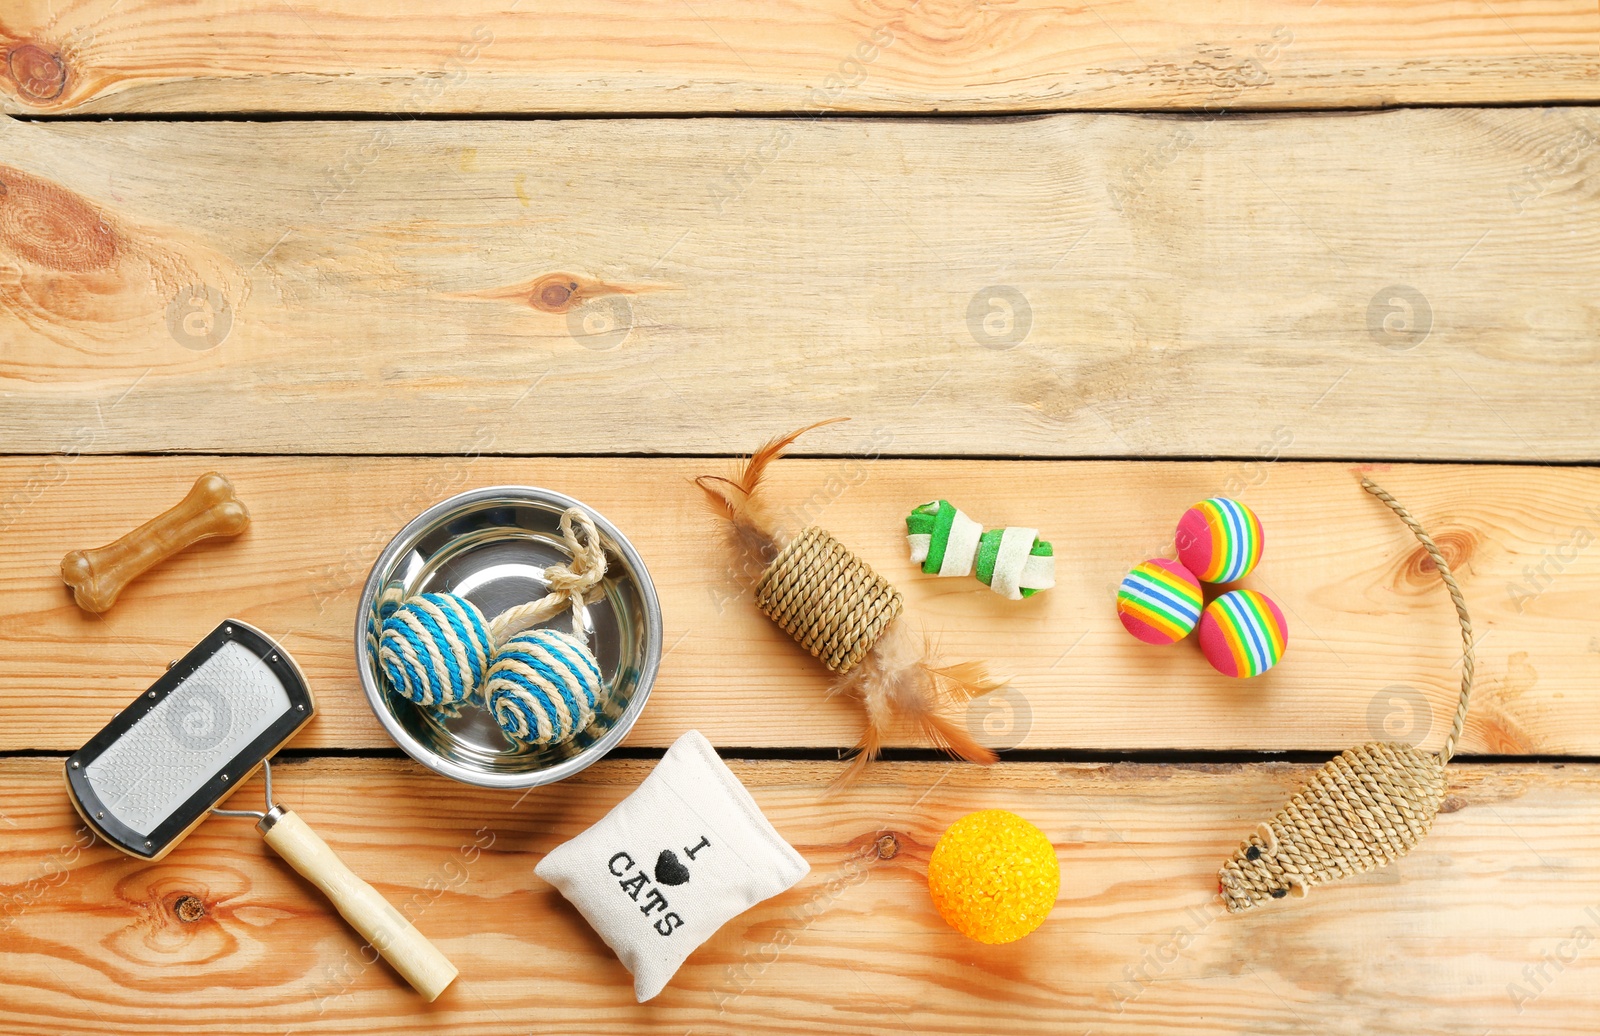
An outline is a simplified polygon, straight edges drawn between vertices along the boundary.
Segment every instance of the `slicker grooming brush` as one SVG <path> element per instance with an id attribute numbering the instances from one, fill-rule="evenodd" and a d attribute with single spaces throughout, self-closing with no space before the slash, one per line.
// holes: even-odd
<path id="1" fill-rule="evenodd" d="M 66 761 L 67 786 L 74 807 L 99 838 L 130 856 L 152 861 L 162 859 L 210 814 L 253 817 L 266 842 L 297 871 L 324 892 L 347 921 L 426 999 L 432 1002 L 457 976 L 456 968 L 371 886 L 354 874 L 301 818 L 272 801 L 269 757 L 298 732 L 314 714 L 314 702 L 302 674 L 291 657 L 262 632 L 232 618 L 220 625 Z M 216 808 L 230 793 L 265 767 L 267 810 L 260 812 Z"/>
<path id="2" fill-rule="evenodd" d="M 1220 892 L 1229 913 L 1238 913 L 1273 899 L 1305 895 L 1312 887 L 1386 865 L 1407 854 L 1428 833 L 1445 797 L 1445 770 L 1463 730 L 1474 678 L 1473 636 L 1470 618 L 1462 593 L 1439 547 L 1411 514 L 1375 483 L 1363 478 L 1362 487 L 1389 507 L 1409 528 L 1432 559 L 1455 606 L 1463 641 L 1461 690 L 1452 726 L 1439 753 L 1427 753 L 1402 742 L 1371 742 L 1346 751 L 1320 768 L 1309 783 L 1269 820 L 1258 827 L 1220 871 Z"/>

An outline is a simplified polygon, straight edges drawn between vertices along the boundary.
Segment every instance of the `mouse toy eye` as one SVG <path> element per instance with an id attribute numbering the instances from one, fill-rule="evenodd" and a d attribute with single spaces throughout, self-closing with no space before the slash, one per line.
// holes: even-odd
<path id="1" fill-rule="evenodd" d="M 1262 852 L 1260 847 L 1252 845 L 1248 847 L 1245 853 L 1246 859 L 1252 861 L 1260 860 Z"/>
<path id="2" fill-rule="evenodd" d="M 1272 898 L 1277 899 L 1283 898 L 1288 894 L 1288 890 L 1279 888 L 1271 890 L 1270 894 Z"/>

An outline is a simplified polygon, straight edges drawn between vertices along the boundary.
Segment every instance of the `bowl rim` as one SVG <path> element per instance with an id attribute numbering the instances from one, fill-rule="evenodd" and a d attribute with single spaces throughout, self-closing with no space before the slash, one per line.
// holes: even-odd
<path id="1" fill-rule="evenodd" d="M 577 774 L 605 756 L 626 737 L 646 705 L 659 669 L 662 652 L 663 625 L 658 594 L 644 561 L 627 537 L 592 506 L 559 492 L 529 485 L 510 484 L 482 487 L 461 492 L 428 507 L 411 520 L 389 541 L 370 569 L 357 605 L 355 620 L 355 654 L 359 678 L 370 708 L 391 739 L 411 758 L 440 775 L 474 786 L 501 789 L 533 788 L 555 783 Z M 411 735 L 388 709 L 384 700 L 387 694 L 366 658 L 367 616 L 376 598 L 380 578 L 426 529 L 434 527 L 444 515 L 467 510 L 471 504 L 508 500 L 556 506 L 561 511 L 574 506 L 585 511 L 628 564 L 644 605 L 647 643 L 637 685 L 626 709 L 611 729 L 582 752 L 557 764 L 527 773 L 486 773 L 442 757 Z"/>

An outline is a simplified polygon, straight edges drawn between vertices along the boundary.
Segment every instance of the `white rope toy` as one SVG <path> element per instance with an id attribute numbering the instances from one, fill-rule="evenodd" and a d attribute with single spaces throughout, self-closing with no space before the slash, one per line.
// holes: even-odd
<path id="1" fill-rule="evenodd" d="M 911 561 L 921 564 L 923 572 L 949 578 L 973 575 L 999 595 L 1017 601 L 1056 585 L 1052 544 L 1038 538 L 1038 529 L 1021 527 L 987 530 L 942 498 L 914 507 L 906 520 Z"/>

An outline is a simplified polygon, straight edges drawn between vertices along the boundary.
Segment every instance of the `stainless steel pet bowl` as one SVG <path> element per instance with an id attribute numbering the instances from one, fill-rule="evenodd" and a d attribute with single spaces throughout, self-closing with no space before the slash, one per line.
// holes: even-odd
<path id="1" fill-rule="evenodd" d="M 527 788 L 559 781 L 593 764 L 621 742 L 645 706 L 661 657 L 662 621 L 657 594 L 644 564 L 630 542 L 602 516 L 570 497 L 535 487 L 499 486 L 468 491 L 430 507 L 406 525 L 381 553 L 368 576 L 357 610 L 355 645 L 361 682 L 374 713 L 397 744 L 414 759 L 438 773 L 469 784 L 494 788 Z M 511 606 L 541 598 L 546 594 L 545 566 L 568 561 L 557 526 L 562 512 L 575 505 L 588 512 L 601 536 L 608 564 L 600 598 L 584 609 L 584 626 L 606 682 L 608 701 L 593 723 L 567 744 L 544 747 L 519 745 L 506 738 L 488 711 L 466 705 L 457 717 L 445 718 L 391 691 L 366 646 L 380 599 L 445 591 L 468 598 L 490 619 Z M 570 609 L 547 624 L 563 630 L 571 629 Z"/>

